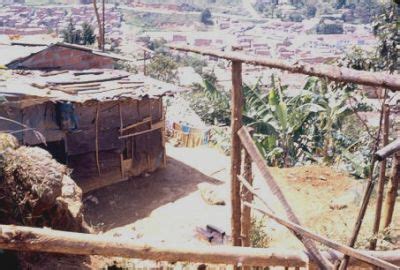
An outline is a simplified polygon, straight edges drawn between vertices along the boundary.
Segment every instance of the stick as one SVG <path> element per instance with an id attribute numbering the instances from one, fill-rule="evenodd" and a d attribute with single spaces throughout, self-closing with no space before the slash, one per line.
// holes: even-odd
<path id="1" fill-rule="evenodd" d="M 258 149 L 255 145 L 249 133 L 245 127 L 242 127 L 238 132 L 238 134 L 244 147 L 249 154 L 256 165 L 260 171 L 266 183 L 269 187 L 271 191 L 278 199 L 284 208 L 287 216 L 291 222 L 295 223 L 300 225 L 300 222 L 287 200 L 279 186 L 277 185 L 276 181 L 270 172 L 268 167 L 266 164 L 264 159 Z M 303 239 L 301 235 L 301 240 L 306 248 L 312 255 L 315 261 L 317 262 L 320 269 L 332 269 L 333 267 L 330 262 L 325 259 L 317 248 L 314 242 L 309 239 L 305 238 Z"/>
<path id="2" fill-rule="evenodd" d="M 68 85 L 79 84 L 90 83 L 103 82 L 117 80 L 121 80 L 121 79 L 129 77 L 131 75 L 123 75 L 121 76 L 116 76 L 102 79 L 98 79 L 82 81 L 70 81 L 52 82 L 47 82 L 48 84 L 53 85 Z"/>
<path id="3" fill-rule="evenodd" d="M 317 241 L 329 247 L 349 256 L 353 257 L 368 263 L 385 269 L 396 270 L 400 269 L 400 267 L 385 261 L 378 258 L 373 257 L 350 247 L 337 243 L 326 238 L 318 235 L 294 223 L 279 217 L 250 203 L 244 202 L 244 205 L 256 210 L 274 220 L 280 224 L 297 233 Z"/>
<path id="4" fill-rule="evenodd" d="M 375 141 L 374 145 L 371 151 L 372 156 L 371 165 L 370 176 L 368 180 L 367 186 L 363 198 L 363 200 L 351 237 L 349 241 L 349 247 L 354 247 L 364 218 L 373 189 L 375 183 L 373 178 L 374 172 L 374 168 L 376 160 L 376 153 L 378 149 L 379 144 L 379 140 L 381 135 L 384 112 L 384 106 L 386 102 L 388 91 L 389 90 L 385 89 L 384 96 L 383 100 L 381 104 L 380 116 L 379 127 Z M 339 266 L 339 270 L 346 270 L 349 260 L 349 256 L 345 255 L 343 259 Z"/>
<path id="5" fill-rule="evenodd" d="M 264 57 L 247 55 L 247 54 L 240 52 L 226 52 L 213 49 L 202 48 L 194 46 L 181 45 L 177 45 L 168 45 L 169 48 L 176 50 L 190 52 L 217 57 L 233 61 L 239 61 L 247 64 L 263 66 L 271 68 L 275 68 L 288 71 L 292 73 L 298 73 L 313 76 L 326 78 L 335 81 L 359 84 L 387 88 L 394 91 L 400 91 L 400 77 L 397 75 L 392 75 L 385 73 L 363 71 L 323 64 L 313 65 L 302 63 L 292 63 Z"/>
<path id="6" fill-rule="evenodd" d="M 151 125 L 153 126 L 150 129 L 134 133 L 126 135 L 120 136 L 119 135 L 119 139 L 123 139 L 140 135 L 150 132 L 151 132 L 158 129 L 164 128 L 164 122 L 162 121 L 159 122 Z"/>
<path id="7" fill-rule="evenodd" d="M 126 127 L 121 128 L 120 131 L 122 132 L 144 124 L 146 123 L 150 123 L 152 121 L 151 117 L 147 117 L 143 119 L 142 120 L 142 121 L 132 124 Z"/>
<path id="8" fill-rule="evenodd" d="M 375 250 L 377 242 L 376 236 L 379 232 L 380 224 L 382 209 L 383 197 L 384 189 L 386 174 L 386 159 L 383 159 L 380 165 L 380 171 L 378 183 L 375 217 L 373 228 L 373 237 L 370 242 L 370 250 Z M 384 112 L 384 116 L 383 141 L 383 146 L 386 146 L 388 144 L 389 136 L 389 126 L 390 108 L 388 104 L 385 104 L 383 108 Z"/>
<path id="9" fill-rule="evenodd" d="M 242 207 L 241 228 L 242 246 L 248 247 L 252 244 L 250 242 L 251 220 L 251 209 L 247 207 Z M 253 180 L 252 165 L 252 161 L 250 156 L 246 150 L 244 150 L 243 174 L 243 178 L 247 180 L 251 187 Z M 253 199 L 253 194 L 242 187 L 241 188 L 241 196 L 243 201 L 251 202 Z M 246 270 L 251 270 L 249 269 L 243 269 Z"/>

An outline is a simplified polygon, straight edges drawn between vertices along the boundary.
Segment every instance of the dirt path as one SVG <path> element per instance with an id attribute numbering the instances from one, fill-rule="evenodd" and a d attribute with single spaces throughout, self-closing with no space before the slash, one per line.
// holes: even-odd
<path id="1" fill-rule="evenodd" d="M 148 243 L 170 242 L 175 243 L 199 242 L 195 237 L 195 226 L 205 226 L 208 222 L 227 229 L 229 228 L 229 211 L 227 206 L 212 206 L 205 203 L 202 199 L 198 191 L 197 185 L 201 183 L 209 183 L 219 185 L 225 185 L 222 180 L 226 179 L 226 171 L 228 158 L 215 150 L 206 148 L 187 149 L 183 148 L 175 148 L 168 145 L 168 167 L 158 171 L 146 177 L 139 177 L 130 181 L 124 182 L 87 194 L 85 203 L 86 217 L 89 223 L 102 230 L 117 236 L 125 237 Z M 210 159 L 210 154 L 217 158 Z"/>
<path id="2" fill-rule="evenodd" d="M 85 206 L 86 220 L 98 229 L 115 236 L 151 244 L 163 243 L 207 245 L 209 244 L 196 238 L 196 227 L 212 224 L 230 232 L 230 211 L 229 202 L 224 206 L 209 205 L 202 199 L 197 187 L 201 182 L 214 184 L 224 190 L 223 197 L 227 200 L 229 196 L 229 158 L 215 150 L 207 147 L 194 149 L 178 148 L 168 145 L 168 167 L 145 177 L 140 177 L 98 190 L 86 195 Z M 362 191 L 352 194 L 353 190 L 360 182 L 342 173 L 337 172 L 328 167 L 313 166 L 285 169 L 272 168 L 272 170 L 289 201 L 304 224 L 313 231 L 345 243 L 352 230 Z M 266 220 L 266 230 L 271 238 L 269 246 L 289 248 L 302 248 L 301 244 L 285 229 L 273 222 Z M 399 248 L 400 213 L 397 208 L 395 219 L 396 223 L 387 241 L 380 242 L 380 248 Z M 367 241 L 371 231 L 374 209 L 374 199 L 367 214 L 360 238 L 360 245 Z M 280 212 L 279 206 L 260 178 L 256 177 L 255 186 L 263 192 L 273 208 Z M 337 199 L 347 207 L 340 210 L 329 208 L 331 200 Z M 351 196 L 350 200 L 346 197 L 348 192 Z"/>

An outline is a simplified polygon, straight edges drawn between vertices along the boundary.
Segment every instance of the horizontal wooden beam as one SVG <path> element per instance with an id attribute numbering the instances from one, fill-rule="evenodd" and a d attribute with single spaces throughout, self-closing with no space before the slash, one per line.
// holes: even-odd
<path id="1" fill-rule="evenodd" d="M 396 140 L 385 146 L 379 150 L 375 153 L 375 156 L 378 161 L 381 161 L 387 158 L 397 152 L 400 151 L 400 139 L 396 139 Z"/>
<path id="2" fill-rule="evenodd" d="M 278 59 L 274 59 L 246 54 L 238 51 L 226 52 L 214 49 L 210 49 L 193 46 L 170 44 L 168 47 L 175 50 L 190 52 L 221 58 L 232 61 L 239 61 L 248 64 L 261 66 L 289 71 L 289 72 L 325 78 L 335 81 L 387 88 L 393 91 L 400 91 L 400 76 L 381 72 L 372 72 L 355 70 L 353 69 L 324 64 L 312 65 L 304 63 L 292 63 L 283 61 Z"/>
<path id="3" fill-rule="evenodd" d="M 314 262 L 310 261 L 308 253 L 301 251 L 284 249 L 264 248 L 235 247 L 229 246 L 216 246 L 202 247 L 197 245 L 188 246 L 166 245 L 153 246 L 137 244 L 133 241 L 109 236 L 70 232 L 49 229 L 47 228 L 37 228 L 9 225 L 0 225 L 0 249 L 24 251 L 43 252 L 67 254 L 80 255 L 98 255 L 102 256 L 134 258 L 148 260 L 175 262 L 179 261 L 184 262 L 219 264 L 238 264 L 254 266 L 275 266 L 298 267 L 306 267 L 309 262 L 311 266 L 315 267 Z M 364 253 L 398 265 L 400 264 L 400 250 L 395 250 L 391 251 L 365 251 Z M 332 262 L 341 258 L 340 253 L 330 252 L 324 252 L 323 255 Z M 350 266 L 368 266 L 358 260 L 350 260 Z"/>

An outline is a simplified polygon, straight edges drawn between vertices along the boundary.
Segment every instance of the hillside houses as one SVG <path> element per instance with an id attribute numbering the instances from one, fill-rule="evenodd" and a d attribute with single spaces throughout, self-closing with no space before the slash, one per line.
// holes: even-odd
<path id="1" fill-rule="evenodd" d="M 84 21 L 95 27 L 97 26 L 92 6 L 82 6 L 71 8 L 59 8 L 33 7 L 22 5 L 14 5 L 3 6 L 0 10 L 0 34 L 11 35 L 31 35 L 46 34 L 52 32 L 60 34 L 62 30 L 66 27 L 71 18 L 78 28 Z M 106 23 L 106 28 L 107 38 L 119 40 L 122 34 L 120 29 L 122 18 L 120 12 L 114 8 L 107 8 L 105 15 Z"/>

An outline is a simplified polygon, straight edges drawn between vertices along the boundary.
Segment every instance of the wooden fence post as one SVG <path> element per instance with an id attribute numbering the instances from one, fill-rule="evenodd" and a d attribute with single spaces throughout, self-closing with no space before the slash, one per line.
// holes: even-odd
<path id="1" fill-rule="evenodd" d="M 242 63 L 237 61 L 232 61 L 232 81 L 231 104 L 231 176 L 231 218 L 232 238 L 234 246 L 241 246 L 241 212 L 240 189 L 240 183 L 236 176 L 240 174 L 241 166 L 241 143 L 237 133 L 242 126 L 243 93 L 242 92 Z"/>
<path id="2" fill-rule="evenodd" d="M 242 206 L 241 227 L 242 246 L 247 247 L 251 246 L 250 240 L 251 220 L 251 208 L 246 206 Z M 243 175 L 243 177 L 247 180 L 250 185 L 252 185 L 253 181 L 252 165 L 252 161 L 249 153 L 244 149 Z M 242 185 L 241 190 L 241 194 L 242 194 L 241 198 L 243 201 L 251 203 L 253 199 L 253 194 L 246 189 Z M 248 132 L 252 135 L 252 129 Z M 249 269 L 248 267 L 243 268 L 246 270 L 246 268 Z"/>
<path id="3" fill-rule="evenodd" d="M 399 152 L 394 154 L 393 161 L 392 169 L 390 179 L 389 190 L 388 188 L 387 196 L 385 202 L 385 213 L 384 228 L 390 226 L 392 220 L 396 199 L 399 185 L 400 171 L 400 154 Z"/>
<path id="4" fill-rule="evenodd" d="M 298 218 L 295 214 L 288 201 L 280 188 L 277 184 L 266 163 L 263 157 L 253 141 L 249 133 L 246 128 L 241 128 L 238 134 L 244 147 L 250 155 L 253 161 L 258 168 L 267 185 L 270 189 L 272 193 L 279 201 L 283 207 L 287 216 L 291 222 L 301 225 Z M 318 265 L 319 269 L 332 269 L 333 265 L 323 257 L 313 241 L 310 239 L 297 234 L 295 234 L 304 245 Z"/>
<path id="5" fill-rule="evenodd" d="M 382 210 L 383 197 L 385 182 L 387 160 L 385 159 L 381 161 L 379 178 L 378 182 L 377 197 L 375 217 L 373 228 L 373 237 L 370 243 L 370 249 L 375 251 L 377 242 L 376 236 L 379 231 L 380 226 L 380 222 Z M 385 104 L 383 109 L 384 111 L 383 144 L 385 147 L 389 142 L 389 129 L 390 125 L 389 121 L 390 113 L 390 108 L 388 104 Z"/>

